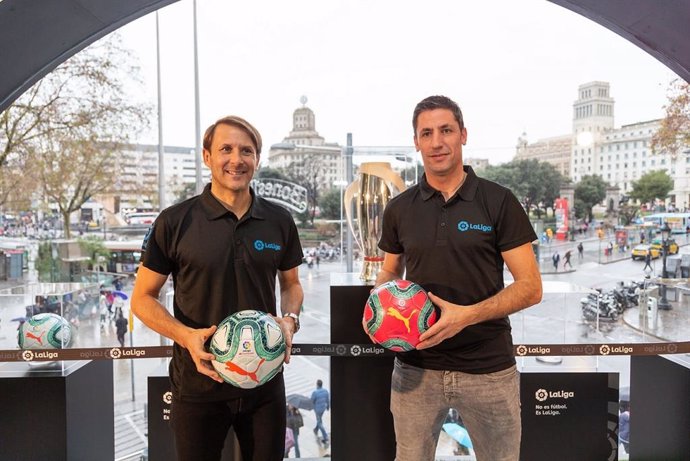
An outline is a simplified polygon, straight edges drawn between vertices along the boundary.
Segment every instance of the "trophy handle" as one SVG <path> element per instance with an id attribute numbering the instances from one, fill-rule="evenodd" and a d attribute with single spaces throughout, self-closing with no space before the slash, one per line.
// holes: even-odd
<path id="1" fill-rule="evenodd" d="M 386 182 L 393 185 L 397 188 L 397 193 L 403 192 L 406 188 L 406 186 L 402 178 L 392 170 L 389 163 L 385 162 L 366 162 L 361 164 L 360 171 L 361 172 L 380 177 Z"/>
<path id="2" fill-rule="evenodd" d="M 359 190 L 360 180 L 356 179 L 346 188 L 343 199 L 348 226 L 350 231 L 354 237 L 354 239 L 359 247 L 363 251 L 364 247 L 362 243 L 359 241 L 357 233 L 354 229 L 353 225 L 352 210 L 352 201 Z M 352 249 L 347 250 L 352 252 Z"/>

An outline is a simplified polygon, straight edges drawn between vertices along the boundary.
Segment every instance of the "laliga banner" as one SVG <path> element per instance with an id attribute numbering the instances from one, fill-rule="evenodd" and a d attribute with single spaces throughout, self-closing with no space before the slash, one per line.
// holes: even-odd
<path id="1" fill-rule="evenodd" d="M 523 431 L 521 446 L 521 459 L 533 461 L 572 460 L 590 460 L 613 461 L 618 459 L 618 413 L 619 377 L 618 373 L 537 373 L 523 372 L 520 376 L 520 393 Z"/>
<path id="2" fill-rule="evenodd" d="M 605 356 L 609 355 L 640 356 L 690 353 L 690 341 L 685 342 L 600 344 L 518 344 L 514 346 L 515 357 L 540 356 Z M 172 357 L 172 346 L 142 346 L 136 347 L 45 349 L 23 350 L 19 349 L 9 350 L 0 350 L 0 362 L 80 360 L 110 360 Z M 292 345 L 291 355 L 349 357 L 375 357 L 395 354 L 391 351 L 375 344 L 323 344 L 297 343 Z"/>

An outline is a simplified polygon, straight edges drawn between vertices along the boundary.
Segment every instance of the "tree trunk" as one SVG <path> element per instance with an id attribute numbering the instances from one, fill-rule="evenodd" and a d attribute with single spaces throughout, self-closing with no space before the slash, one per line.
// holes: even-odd
<path id="1" fill-rule="evenodd" d="M 66 239 L 70 239 L 71 237 L 70 220 L 70 215 L 72 214 L 64 210 L 60 210 L 63 218 L 63 224 L 64 238 Z"/>

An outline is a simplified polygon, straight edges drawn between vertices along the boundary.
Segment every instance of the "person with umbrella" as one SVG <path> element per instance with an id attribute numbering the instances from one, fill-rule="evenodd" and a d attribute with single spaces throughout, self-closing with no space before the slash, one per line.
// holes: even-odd
<path id="1" fill-rule="evenodd" d="M 300 458 L 301 456 L 299 446 L 299 428 L 303 426 L 303 418 L 298 408 L 288 403 L 286 411 L 287 414 L 286 421 L 287 430 L 291 430 L 293 434 L 295 458 Z M 290 447 L 286 447 L 285 454 L 285 458 L 289 458 Z"/>

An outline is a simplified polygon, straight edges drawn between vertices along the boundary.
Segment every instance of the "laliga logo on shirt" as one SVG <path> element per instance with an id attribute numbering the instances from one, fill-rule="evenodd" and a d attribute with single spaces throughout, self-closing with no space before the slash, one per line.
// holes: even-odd
<path id="1" fill-rule="evenodd" d="M 275 243 L 268 243 L 258 239 L 254 241 L 254 248 L 258 251 L 262 251 L 265 249 L 271 249 L 275 251 L 279 251 L 281 248 L 281 246 Z"/>
<path id="2" fill-rule="evenodd" d="M 457 227 L 460 232 L 464 232 L 470 230 L 476 230 L 484 232 L 488 232 L 492 231 L 492 226 L 487 225 L 483 224 L 473 224 L 466 221 L 460 221 L 457 226 Z"/>

